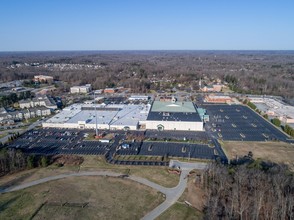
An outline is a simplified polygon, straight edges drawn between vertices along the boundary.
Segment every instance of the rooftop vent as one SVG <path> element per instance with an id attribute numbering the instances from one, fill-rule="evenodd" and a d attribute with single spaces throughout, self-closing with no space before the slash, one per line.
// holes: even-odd
<path id="1" fill-rule="evenodd" d="M 173 103 L 175 103 L 177 101 L 176 97 L 172 96 L 171 101 Z"/>

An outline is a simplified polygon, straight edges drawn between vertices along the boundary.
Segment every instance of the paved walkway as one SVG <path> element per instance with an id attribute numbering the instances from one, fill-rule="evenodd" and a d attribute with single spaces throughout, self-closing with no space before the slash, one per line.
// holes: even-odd
<path id="1" fill-rule="evenodd" d="M 187 178 L 186 178 L 189 173 L 189 170 L 183 170 L 180 176 L 180 180 L 178 185 L 176 187 L 172 188 L 167 188 L 166 196 L 166 200 L 161 204 L 157 207 L 142 218 L 144 220 L 153 220 L 164 212 L 178 200 L 183 193 L 187 185 Z"/>
<path id="2" fill-rule="evenodd" d="M 180 180 L 177 186 L 173 188 L 167 188 L 155 183 L 143 178 L 135 176 L 128 176 L 118 173 L 107 171 L 100 171 L 82 172 L 63 174 L 55 176 L 52 176 L 33 181 L 16 186 L 12 186 L 4 189 L 0 189 L 0 194 L 4 193 L 11 192 L 23 189 L 40 184 L 50 181 L 61 179 L 69 177 L 88 176 L 102 176 L 119 177 L 129 179 L 148 186 L 166 195 L 166 200 L 157 207 L 142 218 L 144 220 L 149 220 L 154 219 L 165 211 L 178 200 L 183 193 L 187 185 L 187 176 L 191 170 L 195 168 L 195 166 L 199 169 L 203 169 L 207 166 L 202 165 L 196 165 L 193 163 L 183 163 L 178 161 L 174 161 L 171 163 L 175 163 L 181 167 L 182 171 L 180 176 Z"/>
<path id="3" fill-rule="evenodd" d="M 171 160 L 169 166 L 172 167 L 180 167 L 181 171 L 180 180 L 177 186 L 173 188 L 164 188 L 167 190 L 165 194 L 166 196 L 166 200 L 161 204 L 142 218 L 144 220 L 150 220 L 154 219 L 160 215 L 176 202 L 180 197 L 182 195 L 186 188 L 188 179 L 187 177 L 190 171 L 194 169 L 204 169 L 208 166 L 207 165 L 206 163 L 196 163 L 182 162 L 175 160 Z"/>

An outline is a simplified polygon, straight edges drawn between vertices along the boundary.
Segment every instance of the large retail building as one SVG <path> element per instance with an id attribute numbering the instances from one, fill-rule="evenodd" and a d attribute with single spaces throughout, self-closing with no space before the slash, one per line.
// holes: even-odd
<path id="1" fill-rule="evenodd" d="M 97 129 L 122 130 L 155 129 L 158 130 L 172 130 L 203 131 L 203 122 L 198 113 L 195 105 L 191 102 L 179 102 L 173 100 L 169 102 L 154 101 L 152 104 L 141 104 L 137 105 L 131 104 L 101 104 L 97 105 L 91 104 L 74 104 L 64 109 L 59 113 L 42 124 L 43 127 L 67 128 L 86 129 L 95 129 L 97 124 Z"/>
<path id="2" fill-rule="evenodd" d="M 203 122 L 198 114 L 196 106 L 191 102 L 179 102 L 175 101 L 167 102 L 154 101 L 151 109 L 148 115 L 146 122 L 146 129 L 167 130 L 180 130 L 203 131 Z"/>

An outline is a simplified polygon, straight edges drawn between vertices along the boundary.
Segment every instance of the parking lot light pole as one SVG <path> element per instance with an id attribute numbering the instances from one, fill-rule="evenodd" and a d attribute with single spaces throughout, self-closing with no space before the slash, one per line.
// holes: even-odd
<path id="1" fill-rule="evenodd" d="M 189 160 L 187 161 L 190 161 L 190 149 L 189 152 Z"/>
<path id="2" fill-rule="evenodd" d="M 190 156 L 191 150 L 191 146 L 189 144 L 189 153 L 188 151 L 189 155 L 188 153 L 189 157 L 188 155 L 188 161 L 190 161 Z"/>
<path id="3" fill-rule="evenodd" d="M 98 132 L 97 121 L 97 115 L 96 106 L 95 91 L 94 91 L 93 95 L 94 93 L 94 104 L 95 118 L 95 127 L 96 125 L 95 129 L 96 127 L 95 132 L 95 138 L 99 137 L 98 136 Z"/>

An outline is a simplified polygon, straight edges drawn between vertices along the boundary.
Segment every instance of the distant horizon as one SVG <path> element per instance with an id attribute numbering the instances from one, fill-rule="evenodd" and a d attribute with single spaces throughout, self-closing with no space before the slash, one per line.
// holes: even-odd
<path id="1" fill-rule="evenodd" d="M 0 53 L 28 53 L 33 52 L 31 53 L 38 52 L 146 52 L 153 52 L 151 51 L 158 52 L 163 52 L 167 51 L 174 52 L 186 52 L 184 51 L 191 52 L 196 51 L 203 52 L 207 51 L 218 52 L 223 52 L 221 51 L 227 52 L 225 51 L 232 52 L 236 52 L 240 51 L 249 52 L 269 52 L 274 51 L 272 52 L 285 51 L 294 52 L 294 49 L 120 49 L 114 50 L 116 49 L 110 50 L 100 50 L 96 49 L 90 50 L 77 50 L 73 49 L 71 50 L 29 50 L 9 51 L 0 51 Z"/>

